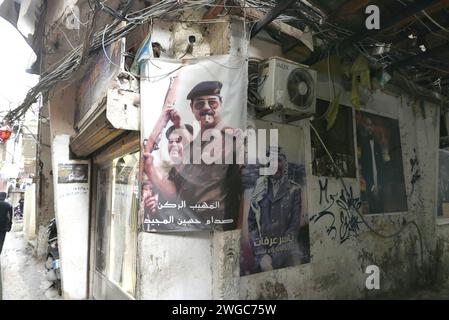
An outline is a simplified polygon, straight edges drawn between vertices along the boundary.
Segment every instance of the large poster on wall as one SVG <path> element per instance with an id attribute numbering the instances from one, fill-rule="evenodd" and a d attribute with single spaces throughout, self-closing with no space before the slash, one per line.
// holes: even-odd
<path id="1" fill-rule="evenodd" d="M 361 111 L 356 111 L 357 140 L 357 147 L 361 194 L 362 208 L 364 214 L 373 214 L 395 212 L 403 212 L 407 211 L 407 198 L 404 177 L 403 163 L 398 120 L 393 119 Z"/>
<path id="2" fill-rule="evenodd" d="M 344 177 L 356 178 L 356 170 L 354 140 L 354 132 L 352 108 L 340 104 L 335 121 L 332 127 L 328 129 L 328 121 L 321 115 L 325 115 L 329 107 L 330 102 L 323 100 L 317 98 L 317 114 L 321 116 L 311 122 L 318 132 L 320 136 L 325 143 L 328 150 L 340 170 L 340 174 Z M 315 133 L 311 133 L 312 161 L 312 173 L 316 176 L 338 176 L 333 164 L 326 151 Z"/>
<path id="3" fill-rule="evenodd" d="M 143 224 L 144 230 L 150 232 L 212 230 L 229 230 L 238 227 L 241 198 L 241 165 L 243 161 L 238 155 L 238 150 L 242 143 L 241 134 L 246 124 L 247 61 L 243 58 L 226 55 L 185 60 L 150 59 L 143 64 L 141 121 L 142 153 L 141 193 L 144 219 Z"/>
<path id="4" fill-rule="evenodd" d="M 279 146 L 275 147 L 278 159 L 276 172 L 272 175 L 260 175 L 260 164 L 246 165 L 243 171 L 244 199 L 241 240 L 240 271 L 241 276 L 273 270 L 310 262 L 309 225 L 307 209 L 306 178 L 303 131 L 298 127 L 259 121 L 254 121 L 255 127 L 259 129 L 276 129 L 278 133 Z"/>
<path id="5" fill-rule="evenodd" d="M 439 150 L 439 163 L 438 186 L 438 199 L 437 216 L 443 218 L 449 218 L 449 151 L 445 150 Z"/>

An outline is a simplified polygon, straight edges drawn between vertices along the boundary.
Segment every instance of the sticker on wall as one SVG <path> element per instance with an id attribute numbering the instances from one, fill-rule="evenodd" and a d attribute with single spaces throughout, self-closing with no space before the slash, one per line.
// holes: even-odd
<path id="1" fill-rule="evenodd" d="M 361 193 L 362 211 L 365 214 L 372 214 L 396 212 L 407 212 L 407 200 L 406 189 L 404 179 L 404 172 L 398 120 L 393 119 L 365 112 L 357 111 L 356 116 L 358 160 Z"/>
<path id="2" fill-rule="evenodd" d="M 449 151 L 443 150 L 439 150 L 439 163 L 438 186 L 438 199 L 437 216 L 441 218 L 449 218 Z"/>
<path id="3" fill-rule="evenodd" d="M 141 176 L 141 195 L 144 214 L 143 229 L 149 232 L 212 230 L 229 230 L 237 228 L 240 214 L 241 190 L 241 166 L 244 162 L 238 160 L 238 138 L 246 124 L 247 62 L 244 58 L 225 55 L 185 60 L 151 59 L 142 63 L 141 100 L 142 171 Z"/>
<path id="4" fill-rule="evenodd" d="M 89 167 L 87 163 L 67 163 L 63 164 L 58 164 L 58 184 L 75 183 L 88 183 L 88 167 Z"/>
<path id="5" fill-rule="evenodd" d="M 303 133 L 299 127 L 283 125 L 260 121 L 253 121 L 258 129 L 277 129 L 280 144 L 277 148 L 278 162 L 276 174 L 260 176 L 259 169 L 260 164 L 246 165 L 243 170 L 244 192 L 240 263 L 240 272 L 241 276 L 293 266 L 310 262 L 309 225 L 307 209 L 306 178 Z"/>

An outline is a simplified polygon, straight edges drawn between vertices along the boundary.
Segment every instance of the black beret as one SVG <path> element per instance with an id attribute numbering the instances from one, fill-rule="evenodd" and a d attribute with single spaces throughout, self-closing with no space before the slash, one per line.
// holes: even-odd
<path id="1" fill-rule="evenodd" d="M 211 95 L 219 95 L 222 87 L 222 83 L 218 81 L 203 81 L 205 82 L 198 83 L 190 92 L 187 96 L 187 100 L 192 100 L 197 97 Z"/>
<path id="2" fill-rule="evenodd" d="M 166 134 L 166 138 L 169 139 L 169 137 L 174 130 L 176 129 L 174 125 L 173 125 L 167 129 Z M 192 136 L 193 134 L 193 127 L 191 125 L 187 124 L 184 125 L 185 127 Z"/>

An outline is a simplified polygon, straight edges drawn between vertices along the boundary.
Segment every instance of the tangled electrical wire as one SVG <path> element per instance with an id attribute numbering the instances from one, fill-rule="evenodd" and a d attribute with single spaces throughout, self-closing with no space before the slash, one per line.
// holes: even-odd
<path id="1" fill-rule="evenodd" d="M 126 13 L 130 8 L 131 0 L 128 0 L 124 7 L 117 11 L 97 1 L 90 0 L 89 4 L 92 10 L 103 10 L 114 17 L 114 21 L 103 29 L 96 32 L 92 35 L 92 39 L 88 45 L 88 50 L 81 45 L 74 49 L 62 59 L 54 65 L 55 67 L 41 75 L 40 80 L 37 85 L 29 90 L 23 102 L 17 107 L 6 114 L 3 120 L 3 124 L 12 123 L 25 115 L 26 112 L 37 99 L 40 93 L 47 91 L 53 87 L 59 82 L 68 79 L 80 66 L 84 58 L 84 54 L 91 57 L 104 47 L 116 41 L 125 36 L 140 25 L 150 22 L 152 18 L 173 17 L 185 10 L 197 10 L 214 2 L 213 0 L 183 0 L 182 3 L 177 0 L 173 0 L 161 1 L 136 12 Z M 124 26 L 122 21 L 128 21 Z"/>
<path id="2" fill-rule="evenodd" d="M 61 60 L 42 75 L 38 84 L 29 90 L 23 102 L 16 108 L 8 112 L 3 119 L 3 123 L 11 123 L 23 116 L 29 108 L 37 99 L 40 93 L 45 92 L 55 86 L 58 82 L 66 80 L 82 65 L 87 58 L 91 57 L 103 48 L 123 37 L 140 25 L 148 23 L 155 18 L 171 19 L 175 20 L 187 10 L 197 10 L 207 7 L 213 7 L 218 5 L 216 0 L 174 0 L 160 1 L 143 9 L 128 13 L 131 6 L 132 0 L 128 0 L 117 9 L 113 9 L 103 1 L 95 0 L 87 0 L 91 10 L 95 12 L 104 12 L 114 18 L 113 22 L 94 32 L 91 24 L 86 33 L 85 42 L 74 49 Z M 300 5 L 284 12 L 277 19 L 299 28 L 310 27 L 312 35 L 323 40 L 324 46 L 330 47 L 355 33 L 328 21 L 326 14 L 306 0 L 300 0 Z M 266 14 L 279 3 L 274 0 L 246 0 L 243 4 L 235 5 L 234 1 L 225 1 L 223 5 L 225 13 L 232 7 L 247 8 L 253 8 Z M 261 80 L 256 77 L 255 73 L 250 72 L 248 96 L 250 106 L 260 105 L 261 99 L 256 92 Z M 371 62 L 377 62 L 384 67 L 389 64 L 389 61 L 378 61 L 377 57 L 373 57 L 365 48 L 372 39 L 367 39 L 362 43 L 358 43 L 358 48 L 361 53 L 368 57 Z M 322 53 L 330 51 L 326 49 L 318 51 Z M 249 65 L 250 71 L 252 70 L 252 65 Z M 338 56 L 338 45 L 336 51 Z"/>
<path id="3" fill-rule="evenodd" d="M 11 123 L 23 116 L 32 104 L 36 102 L 38 95 L 49 90 L 61 81 L 67 80 L 83 63 L 87 58 L 91 57 L 100 50 L 128 34 L 138 26 L 149 22 L 155 18 L 174 19 L 187 10 L 198 10 L 206 6 L 210 7 L 217 6 L 216 0 L 174 0 L 160 1 L 143 9 L 128 13 L 133 0 L 129 0 L 117 10 L 98 0 L 89 0 L 88 3 L 92 11 L 101 11 L 110 15 L 115 19 L 112 23 L 94 33 L 92 27 L 87 32 L 85 43 L 75 48 L 47 72 L 42 75 L 38 84 L 29 90 L 23 102 L 16 108 L 8 112 L 3 119 L 3 123 Z M 316 34 L 328 41 L 335 41 L 348 36 L 351 32 L 327 22 L 325 14 L 305 0 L 301 0 L 301 8 L 288 11 L 276 19 L 298 26 L 310 25 Z M 276 5 L 278 1 L 270 0 L 245 0 L 244 8 L 255 8 L 266 13 Z M 254 74 L 250 77 L 249 104 L 254 105 L 260 104 L 260 98 L 257 93 L 256 83 L 259 81 Z M 224 2 L 224 10 L 234 5 L 232 1 Z"/>
<path id="4" fill-rule="evenodd" d="M 262 85 L 265 78 L 260 79 L 259 72 L 259 64 L 261 60 L 253 58 L 250 58 L 248 62 L 248 86 L 247 103 L 249 107 L 256 109 L 262 105 L 264 101 L 260 96 L 258 92 L 259 87 Z"/>
<path id="5" fill-rule="evenodd" d="M 326 14 L 317 7 L 304 0 L 300 0 L 300 7 L 291 9 L 278 16 L 276 20 L 288 23 L 297 28 L 304 29 L 307 25 L 312 31 L 313 36 L 317 36 L 327 43 L 329 43 L 342 40 L 353 34 L 353 32 L 344 28 L 338 26 L 328 21 Z M 246 3 L 252 7 L 256 7 L 260 12 L 268 13 L 271 9 L 277 5 L 277 1 L 271 0 L 266 1 L 254 0 L 247 0 Z"/>

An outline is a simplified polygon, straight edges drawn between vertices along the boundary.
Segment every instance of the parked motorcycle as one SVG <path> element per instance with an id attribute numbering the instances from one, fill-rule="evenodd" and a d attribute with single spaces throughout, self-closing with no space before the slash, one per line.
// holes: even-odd
<path id="1" fill-rule="evenodd" d="M 46 264 L 47 272 L 47 280 L 52 281 L 53 285 L 58 291 L 59 295 L 62 295 L 61 278 L 61 268 L 59 256 L 58 241 L 57 228 L 56 224 L 56 220 L 54 217 L 50 222 L 47 228 L 48 240 L 48 251 Z"/>

